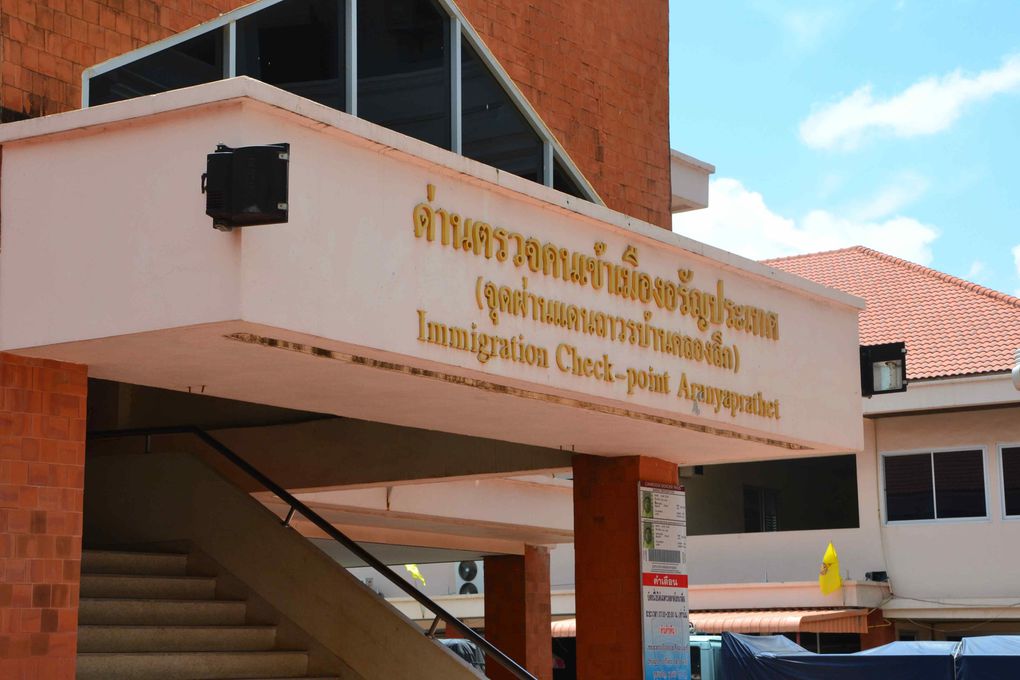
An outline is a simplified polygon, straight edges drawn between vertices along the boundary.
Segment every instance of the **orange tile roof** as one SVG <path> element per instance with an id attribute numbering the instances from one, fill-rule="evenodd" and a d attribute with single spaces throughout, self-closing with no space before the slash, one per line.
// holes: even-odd
<path id="1" fill-rule="evenodd" d="M 860 343 L 866 345 L 905 341 L 907 348 L 907 370 L 909 380 L 1009 371 L 1014 364 L 1014 350 L 1020 347 L 1020 299 L 947 274 L 860 246 L 845 249 L 766 260 L 766 264 L 824 285 L 864 298 L 868 306 L 859 319 Z"/>

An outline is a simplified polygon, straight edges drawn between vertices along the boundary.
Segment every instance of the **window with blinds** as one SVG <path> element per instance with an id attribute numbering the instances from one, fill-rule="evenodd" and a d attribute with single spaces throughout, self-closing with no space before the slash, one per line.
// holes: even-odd
<path id="1" fill-rule="evenodd" d="M 919 453 L 886 455 L 882 458 L 885 486 L 886 518 L 887 522 L 914 521 L 987 517 L 984 463 L 984 453 L 980 448 L 955 451 L 939 451 Z"/>

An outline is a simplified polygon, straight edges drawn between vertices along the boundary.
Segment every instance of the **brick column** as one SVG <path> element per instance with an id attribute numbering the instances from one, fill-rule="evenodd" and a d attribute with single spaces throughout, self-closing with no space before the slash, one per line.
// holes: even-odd
<path id="1" fill-rule="evenodd" d="M 484 559 L 485 638 L 525 668 L 540 680 L 552 680 L 551 596 L 550 561 L 548 548 L 536 546 L 526 546 L 524 555 L 489 556 Z M 493 660 L 488 658 L 485 672 L 493 680 L 510 680 L 514 678 Z"/>
<path id="2" fill-rule="evenodd" d="M 662 460 L 638 456 L 609 458 L 576 454 L 573 461 L 574 481 L 574 525 L 578 680 L 639 680 L 642 676 L 642 633 L 640 575 L 638 482 L 642 481 L 678 484 L 678 466 Z"/>
<path id="3" fill-rule="evenodd" d="M 881 646 L 897 640 L 895 625 L 891 622 L 885 619 L 881 610 L 874 610 L 869 613 L 867 620 L 868 628 L 868 632 L 860 635 L 861 641 L 861 650 L 869 649 Z"/>
<path id="4" fill-rule="evenodd" d="M 85 366 L 0 353 L 0 677 L 24 680 L 74 680 L 75 664 L 81 547 L 87 375 Z"/>

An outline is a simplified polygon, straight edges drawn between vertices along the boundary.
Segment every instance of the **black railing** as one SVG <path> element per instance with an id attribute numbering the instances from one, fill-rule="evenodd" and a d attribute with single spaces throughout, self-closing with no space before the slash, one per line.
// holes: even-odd
<path id="1" fill-rule="evenodd" d="M 170 435 L 189 434 L 195 436 L 289 506 L 286 525 L 297 512 L 376 571 L 433 614 L 435 618 L 429 631 L 429 635 L 434 634 L 440 620 L 480 647 L 483 652 L 519 680 L 537 680 L 534 676 L 468 626 L 447 611 L 306 505 L 207 432 L 197 427 L 163 427 L 89 432 L 88 440 L 136 437 L 147 437 L 146 450 L 149 451 L 148 437 Z"/>

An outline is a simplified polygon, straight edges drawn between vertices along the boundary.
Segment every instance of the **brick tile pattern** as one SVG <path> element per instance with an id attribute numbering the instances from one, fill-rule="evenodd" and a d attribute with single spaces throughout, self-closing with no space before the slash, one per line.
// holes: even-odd
<path id="1" fill-rule="evenodd" d="M 57 680 L 74 678 L 81 550 L 87 374 L 84 366 L 0 353 L 0 678 L 15 680 Z"/>
<path id="2" fill-rule="evenodd" d="M 880 608 L 870 612 L 867 619 L 869 631 L 860 635 L 861 639 L 861 651 L 878 647 L 896 641 L 897 637 L 895 625 L 885 619 Z"/>
<path id="3" fill-rule="evenodd" d="M 638 485 L 640 481 L 675 484 L 679 481 L 677 465 L 657 459 L 638 456 L 610 458 L 576 454 L 573 459 L 576 614 L 577 676 L 586 680 L 638 680 L 642 679 L 642 630 L 640 577 Z"/>
<path id="4" fill-rule="evenodd" d="M 1020 299 L 941 272 L 860 246 L 850 248 L 764 261 L 769 265 L 833 288 L 864 298 L 867 304 L 859 319 L 860 344 L 865 345 L 905 342 L 907 349 L 907 379 L 926 379 L 1010 371 L 1015 362 L 1014 350 L 1020 347 Z"/>
<path id="5" fill-rule="evenodd" d="M 670 169 L 668 127 L 668 3 L 664 0 L 631 0 L 623 3 L 598 0 L 459 0 L 466 16 L 610 207 L 632 216 L 670 229 Z M 0 0 L 0 105 L 7 118 L 52 114 L 80 107 L 82 69 L 186 29 L 242 5 L 248 0 Z"/>
<path id="6" fill-rule="evenodd" d="M 81 101 L 81 74 L 85 68 L 192 27 L 225 11 L 247 4 L 246 0 L 0 0 L 0 106 L 13 113 L 35 117 L 79 108 Z"/>
<path id="7" fill-rule="evenodd" d="M 548 548 L 527 545 L 524 555 L 489 556 L 485 558 L 485 638 L 540 680 L 552 680 L 551 597 L 550 562 Z M 513 676 L 490 658 L 486 665 L 488 677 L 494 680 L 513 680 Z"/>
<path id="8" fill-rule="evenodd" d="M 624 3 L 601 0 L 545 0 L 536 3 L 519 0 L 457 0 L 469 20 L 611 209 L 670 229 L 670 168 L 668 126 L 668 3 L 664 0 L 630 0 Z"/>

